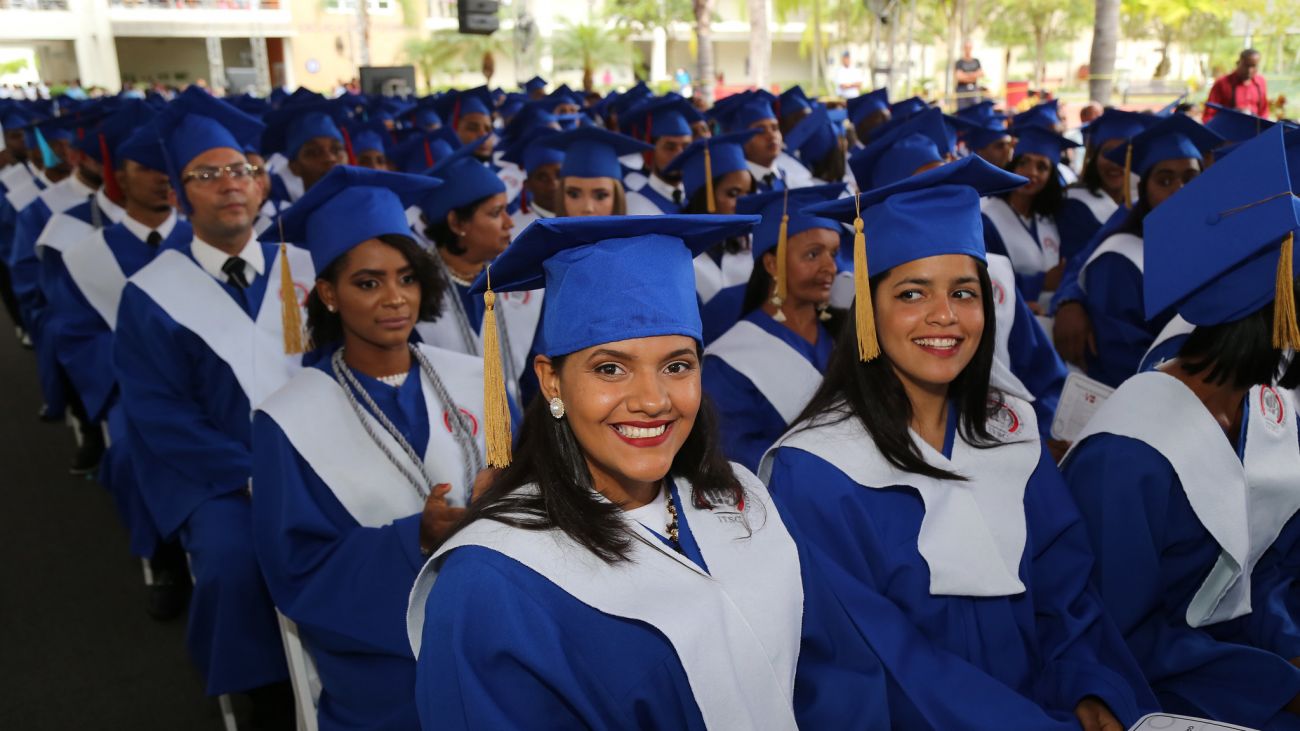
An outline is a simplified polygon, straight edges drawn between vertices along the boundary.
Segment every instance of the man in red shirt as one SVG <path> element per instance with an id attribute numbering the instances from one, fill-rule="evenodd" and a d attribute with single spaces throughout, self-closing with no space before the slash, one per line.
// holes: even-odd
<path id="1" fill-rule="evenodd" d="M 1261 117 L 1268 117 L 1269 113 L 1265 79 L 1257 72 L 1262 55 L 1252 48 L 1241 51 L 1236 69 L 1232 72 L 1216 80 L 1209 94 L 1208 101 L 1232 109 Z M 1217 111 L 1207 105 L 1203 115 L 1203 122 L 1209 122 Z"/>

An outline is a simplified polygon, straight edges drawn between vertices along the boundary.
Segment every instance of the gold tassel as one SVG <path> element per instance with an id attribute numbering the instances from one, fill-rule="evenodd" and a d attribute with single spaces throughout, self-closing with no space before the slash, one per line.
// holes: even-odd
<path id="1" fill-rule="evenodd" d="M 777 322 L 785 323 L 786 317 L 781 308 L 788 295 L 788 281 L 787 277 L 788 227 L 789 220 L 788 211 L 788 187 L 783 195 L 783 212 L 779 230 L 776 251 L 776 266 L 775 289 L 771 302 L 777 309 L 773 319 Z"/>
<path id="2" fill-rule="evenodd" d="M 1130 210 L 1132 206 L 1131 185 L 1131 172 L 1133 145 L 1130 140 L 1126 145 L 1122 193 L 1123 199 L 1123 207 Z"/>
<path id="3" fill-rule="evenodd" d="M 1283 240 L 1276 274 L 1274 312 L 1274 326 L 1272 338 L 1273 347 L 1280 350 L 1288 349 L 1300 350 L 1300 327 L 1297 323 L 1297 313 L 1294 292 L 1294 264 L 1293 260 L 1294 232 L 1289 232 Z"/>
<path id="4" fill-rule="evenodd" d="M 487 464 L 492 467 L 505 468 L 511 463 L 511 420 L 505 386 L 501 351 L 499 343 L 495 306 L 496 294 L 491 290 L 489 266 L 488 273 L 488 287 L 484 295 L 485 311 L 482 332 L 484 367 L 484 397 L 487 456 Z"/>
<path id="5" fill-rule="evenodd" d="M 704 146 L 704 157 L 706 197 L 707 212 L 711 214 L 716 213 L 716 204 L 714 198 L 714 188 L 712 171 L 711 158 L 707 141 Z"/>
<path id="6" fill-rule="evenodd" d="M 860 194 L 854 198 L 857 214 L 853 223 L 855 231 L 853 245 L 856 331 L 860 361 L 867 362 L 873 360 L 881 354 L 874 318 L 874 309 L 870 287 L 864 228 L 864 223 L 861 217 Z"/>
<path id="7" fill-rule="evenodd" d="M 287 246 L 282 235 L 279 253 L 280 263 L 280 278 L 283 336 L 285 353 L 291 355 L 305 352 L 302 316 L 290 267 L 287 251 Z"/>

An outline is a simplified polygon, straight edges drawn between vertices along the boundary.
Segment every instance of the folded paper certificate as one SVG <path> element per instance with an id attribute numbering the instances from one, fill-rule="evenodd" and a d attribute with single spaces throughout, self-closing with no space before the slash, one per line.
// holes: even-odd
<path id="1" fill-rule="evenodd" d="M 1189 717 L 1162 713 L 1146 715 L 1136 723 L 1129 731 L 1253 731 L 1245 727 Z"/>
<path id="2" fill-rule="evenodd" d="M 1051 434 L 1054 439 L 1072 442 L 1108 397 L 1113 393 L 1114 389 L 1107 386 L 1078 372 L 1071 372 L 1066 379 L 1051 427 Z"/>

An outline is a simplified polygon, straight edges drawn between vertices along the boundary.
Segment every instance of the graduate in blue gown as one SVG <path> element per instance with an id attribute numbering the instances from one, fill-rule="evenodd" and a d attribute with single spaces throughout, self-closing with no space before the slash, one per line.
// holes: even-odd
<path id="1" fill-rule="evenodd" d="M 253 536 L 259 562 L 277 608 L 294 622 L 321 678 L 318 721 L 321 729 L 410 729 L 418 726 L 414 701 L 415 664 L 401 620 L 409 591 L 425 558 L 423 550 L 441 539 L 465 510 L 474 478 L 483 466 L 482 362 L 479 358 L 408 342 L 416 320 L 435 316 L 445 286 L 428 255 L 410 236 L 404 209 L 440 183 L 433 178 L 339 166 L 314 186 L 285 217 L 286 236 L 304 242 L 322 270 L 307 305 L 315 361 L 260 407 L 253 423 Z"/>
<path id="2" fill-rule="evenodd" d="M 681 174 L 686 201 L 684 214 L 734 214 L 739 197 L 755 193 L 757 189 L 745 158 L 744 145 L 758 133 L 747 130 L 695 141 L 668 165 L 669 173 Z M 708 344 L 732 327 L 741 317 L 745 289 L 753 268 L 748 237 L 738 236 L 716 245 L 695 259 L 697 294 L 700 301 L 704 343 Z"/>
<path id="3" fill-rule="evenodd" d="M 35 167 L 29 162 L 30 154 L 26 142 L 26 127 L 31 123 L 31 116 L 15 102 L 6 102 L 0 109 L 0 129 L 4 129 L 4 149 L 7 154 L 7 165 L 0 169 L 0 298 L 17 331 L 23 333 L 21 312 L 14 294 L 7 264 L 14 231 L 16 214 L 7 197 L 11 190 L 35 185 L 39 176 Z"/>
<path id="4" fill-rule="evenodd" d="M 1125 194 L 1132 194 L 1131 185 L 1125 185 L 1124 167 L 1108 158 L 1106 154 L 1144 130 L 1159 119 L 1152 115 L 1125 111 L 1111 108 L 1085 126 L 1084 131 L 1086 142 L 1085 159 L 1080 180 L 1066 189 L 1065 199 L 1056 215 L 1056 221 L 1060 239 L 1060 253 L 1062 261 L 1067 261 L 1081 254 L 1102 225 L 1119 209 Z"/>
<path id="5" fill-rule="evenodd" d="M 789 187 L 802 187 L 812 180 L 806 168 L 783 150 L 783 136 L 773 106 L 777 97 L 762 89 L 736 94 L 734 102 L 715 105 L 711 112 L 727 133 L 735 133 L 752 129 L 756 134 L 744 143 L 744 154 L 748 169 L 754 179 L 757 192 L 779 191 Z"/>
<path id="6" fill-rule="evenodd" d="M 621 130 L 636 139 L 644 140 L 653 145 L 655 151 L 645 156 L 647 182 L 637 190 L 629 191 L 627 195 L 627 214 L 632 215 L 651 215 L 681 213 L 686 200 L 680 169 L 670 173 L 666 167 L 693 142 L 692 124 L 702 122 L 704 118 L 689 102 L 676 95 L 670 95 L 656 99 L 648 99 L 628 109 L 620 119 Z"/>
<path id="7" fill-rule="evenodd" d="M 834 337 L 826 326 L 832 318 L 830 310 L 831 287 L 835 280 L 842 229 L 838 221 L 802 214 L 804 206 L 837 198 L 846 189 L 843 183 L 742 197 L 738 204 L 738 213 L 763 216 L 753 235 L 755 266 L 746 290 L 745 316 L 705 350 L 703 385 L 719 414 L 719 427 L 726 456 L 754 471 L 761 457 L 801 411 L 818 386 L 831 354 Z M 777 257 L 785 257 L 784 267 L 779 265 Z"/>
<path id="8" fill-rule="evenodd" d="M 1290 250 L 1296 230 L 1295 184 L 1286 167 L 1280 128 L 1244 145 L 1145 217 L 1145 306 L 1149 315 L 1172 308 L 1194 328 L 1171 361 L 1128 379 L 1096 413 L 1063 465 L 1067 480 L 1083 514 L 1097 559 L 1093 575 L 1107 608 L 1127 640 L 1165 709 L 1259 729 L 1300 729 L 1300 633 L 1286 601 L 1296 579 L 1286 571 L 1300 503 L 1293 479 L 1300 471 L 1300 439 L 1291 390 L 1300 382 L 1300 370 L 1283 355 L 1300 344 L 1300 328 L 1295 323 L 1296 272 Z"/>
<path id="9" fill-rule="evenodd" d="M 970 156 L 862 196 L 808 208 L 807 213 L 852 219 L 860 204 L 857 242 L 870 270 L 855 273 L 858 294 L 821 388 L 795 426 L 765 458 L 761 472 L 803 552 L 826 574 L 835 596 L 879 657 L 889 678 L 890 725 L 896 729 L 1097 729 L 1127 727 L 1156 706 L 1136 664 L 1087 580 L 1093 562 L 1083 527 L 1059 473 L 1036 433 L 1034 412 L 1025 401 L 990 387 L 994 322 L 978 198 L 1023 185 L 1025 180 Z"/>
<path id="10" fill-rule="evenodd" d="M 407 617 L 417 658 L 416 701 L 423 728 L 774 729 L 817 728 L 883 729 L 889 725 L 879 664 L 796 547 L 761 483 L 742 467 L 725 462 L 700 392 L 700 324 L 692 278 L 692 257 L 718 239 L 742 234 L 758 219 L 738 216 L 659 216 L 567 219 L 536 222 L 491 268 L 491 286 L 507 291 L 546 284 L 545 352 L 535 360 L 543 396 L 528 409 L 514 461 L 492 388 L 488 393 L 488 462 L 506 468 L 472 504 L 461 527 L 438 550 L 417 581 Z"/>
<path id="11" fill-rule="evenodd" d="M 194 240 L 164 251 L 133 275 L 123 292 L 113 346 L 113 360 L 129 430 L 133 460 L 145 502 L 163 538 L 178 536 L 190 558 L 195 583 L 188 630 L 189 651 L 203 674 L 209 695 L 248 691 L 257 711 L 274 720 L 292 709 L 277 618 L 253 554 L 250 497 L 252 409 L 300 369 L 301 337 L 295 326 L 292 305 L 313 286 L 314 273 L 309 254 L 295 248 L 257 243 L 252 228 L 258 190 L 241 148 L 261 131 L 262 124 L 199 89 L 191 88 L 156 119 L 167 154 L 168 175 L 193 228 Z"/>
<path id="12" fill-rule="evenodd" d="M 1143 218 L 1201 173 L 1203 155 L 1222 142 L 1219 137 L 1185 115 L 1174 115 L 1150 127 L 1129 141 L 1106 153 L 1112 162 L 1124 163 L 1127 156 L 1132 171 L 1140 176 L 1138 199 L 1119 227 L 1088 254 L 1079 272 L 1078 283 L 1083 293 L 1082 301 L 1091 324 L 1096 350 L 1084 354 L 1087 375 L 1113 388 L 1136 372 L 1143 354 L 1169 318 L 1168 313 L 1155 312 L 1148 315 L 1143 306 Z"/>
<path id="13" fill-rule="evenodd" d="M 1038 303 L 1043 292 L 1054 290 L 1060 273 L 1061 239 L 1057 217 L 1065 199 L 1064 187 L 1057 170 L 1063 151 L 1079 145 L 1049 130 L 1035 125 L 1007 130 L 1016 140 L 1013 156 L 1006 169 L 1031 180 L 1024 188 L 988 198 L 981 203 L 984 225 L 986 251 L 1007 256 L 1015 267 L 1017 287 L 1030 302 Z"/>
<path id="14" fill-rule="evenodd" d="M 349 163 L 349 154 L 342 128 L 346 124 L 342 100 L 327 100 L 319 94 L 309 94 L 266 115 L 266 129 L 260 140 L 260 152 L 267 157 L 278 154 L 287 159 L 287 171 L 301 181 L 304 194 L 335 166 Z M 283 202 L 287 196 L 287 189 L 276 189 L 275 182 L 283 183 L 278 175 L 273 183 L 271 199 Z"/>
<path id="15" fill-rule="evenodd" d="M 595 127 L 581 127 L 544 137 L 536 143 L 541 146 L 562 151 L 564 155 L 560 170 L 559 193 L 557 216 L 614 216 L 627 214 L 627 202 L 619 157 L 627 155 L 643 154 L 654 151 L 651 146 L 627 136 Z"/>
<path id="16" fill-rule="evenodd" d="M 815 107 L 785 137 L 785 142 L 790 153 L 808 168 L 812 177 L 811 185 L 833 184 L 848 181 L 846 152 L 848 145 L 845 136 L 846 111 L 842 108 L 830 110 L 820 103 L 815 103 Z"/>

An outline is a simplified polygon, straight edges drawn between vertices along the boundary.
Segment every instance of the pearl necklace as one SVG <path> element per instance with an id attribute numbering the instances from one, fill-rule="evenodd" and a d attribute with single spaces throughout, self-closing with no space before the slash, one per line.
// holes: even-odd
<path id="1" fill-rule="evenodd" d="M 395 388 L 400 388 L 408 378 L 409 371 L 386 376 L 383 376 L 376 378 L 382 383 Z"/>

